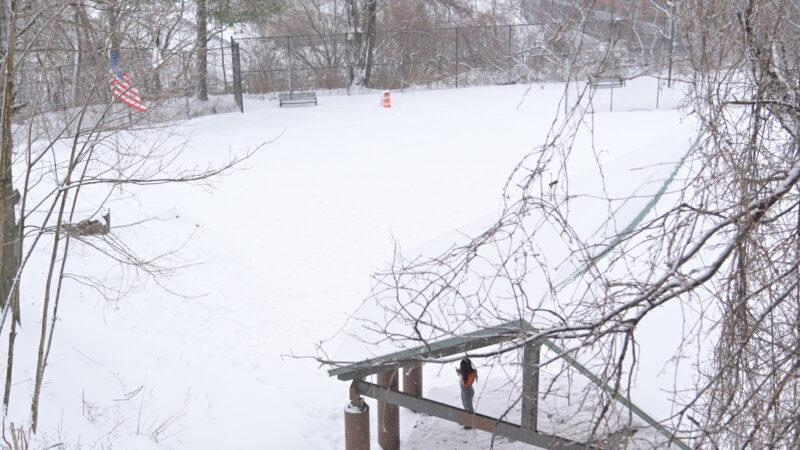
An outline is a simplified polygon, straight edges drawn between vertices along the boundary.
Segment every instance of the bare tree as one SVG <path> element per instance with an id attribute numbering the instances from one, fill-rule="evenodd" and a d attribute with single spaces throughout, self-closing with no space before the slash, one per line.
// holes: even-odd
<path id="1" fill-rule="evenodd" d="M 732 1 L 686 0 L 659 5 L 674 14 L 676 39 L 684 50 L 675 58 L 677 78 L 690 87 L 685 108 L 700 126 L 699 139 L 658 194 L 671 190 L 667 212 L 645 209 L 640 218 L 624 227 L 603 226 L 605 237 L 599 241 L 582 232 L 572 210 L 577 194 L 570 191 L 568 160 L 581 121 L 590 120 L 583 100 L 593 94 L 588 86 L 570 103 L 567 115 L 556 119 L 545 143 L 523 159 L 510 177 L 504 191 L 504 208 L 499 220 L 472 239 L 433 258 L 407 259 L 398 253 L 390 269 L 376 277 L 376 289 L 372 298 L 386 313 L 362 323 L 367 344 L 391 342 L 403 349 L 519 318 L 530 322 L 538 331 L 518 329 L 518 343 L 478 355 L 488 357 L 519 351 L 521 345 L 546 338 L 560 342 L 567 351 L 541 364 L 558 366 L 560 357 L 582 355 L 616 395 L 629 396 L 638 361 L 638 339 L 644 325 L 657 321 L 665 305 L 682 305 L 690 313 L 684 317 L 684 352 L 696 346 L 700 363 L 693 370 L 694 387 L 670 395 L 675 412 L 668 425 L 676 436 L 699 448 L 792 448 L 800 445 L 800 267 L 800 113 L 799 7 L 796 2 L 741 0 Z M 611 28 L 603 46 L 592 45 L 600 36 L 591 21 L 593 2 L 582 2 L 582 8 L 554 6 L 549 15 L 560 20 L 549 32 L 549 43 L 567 41 L 559 49 L 571 62 L 569 80 L 608 71 L 609 63 L 623 47 L 628 31 Z M 602 442 L 611 431 L 614 395 L 601 394 L 581 400 L 595 407 L 587 442 Z M 554 261 L 539 243 L 555 241 L 567 259 Z M 593 193 L 612 206 L 617 200 L 600 192 Z M 686 355 L 678 353 L 664 358 L 678 360 Z M 321 355 L 320 361 L 344 364 Z"/>
<path id="2" fill-rule="evenodd" d="M 197 86 L 197 97 L 199 100 L 208 101 L 207 86 L 207 67 L 208 63 L 207 59 L 207 45 L 208 41 L 207 18 L 208 13 L 205 0 L 196 0 L 197 34 L 196 42 L 198 83 Z"/>
<path id="3" fill-rule="evenodd" d="M 0 332 L 8 330 L 9 338 L 4 398 L 4 418 L 10 402 L 29 401 L 31 430 L 36 433 L 46 372 L 62 299 L 71 295 L 70 282 L 87 283 L 106 296 L 116 291 L 81 273 L 69 270 L 70 250 L 76 246 L 92 249 L 109 257 L 110 264 L 125 264 L 141 275 L 161 279 L 175 269 L 161 258 L 143 258 L 116 236 L 108 212 L 103 223 L 95 224 L 92 218 L 108 210 L 107 201 L 121 185 L 155 186 L 167 183 L 207 183 L 253 153 L 254 149 L 245 149 L 218 166 L 202 169 L 182 168 L 179 159 L 186 142 L 166 145 L 163 140 L 178 137 L 172 128 L 160 122 L 174 120 L 178 111 L 169 97 L 146 96 L 150 71 L 171 71 L 178 79 L 191 68 L 186 62 L 195 43 L 191 27 L 182 26 L 184 10 L 169 3 L 133 4 L 126 2 L 11 2 L 7 11 L 3 41 L 2 133 L 3 177 L 1 188 L 2 248 L 0 274 L 3 289 L 0 310 Z M 146 112 L 132 109 L 109 92 L 109 50 L 115 48 L 148 107 Z M 39 248 L 49 248 L 49 261 L 36 261 L 37 267 L 46 267 L 46 280 L 40 292 L 26 292 L 26 297 L 40 300 L 22 309 L 17 298 L 20 283 Z M 31 398 L 13 396 L 15 351 L 36 352 L 36 367 L 25 368 L 33 373 Z M 41 326 L 37 348 L 16 349 L 15 337 L 23 322 L 32 326 L 37 321 L 21 322 L 21 316 L 40 315 Z M 161 62 L 154 68 L 149 58 L 139 58 L 139 48 L 147 48 L 155 31 L 166 30 Z M 171 89 L 172 79 L 158 85 Z M 165 257 L 177 249 L 164 249 Z M 72 46 L 57 43 L 74 42 Z"/>

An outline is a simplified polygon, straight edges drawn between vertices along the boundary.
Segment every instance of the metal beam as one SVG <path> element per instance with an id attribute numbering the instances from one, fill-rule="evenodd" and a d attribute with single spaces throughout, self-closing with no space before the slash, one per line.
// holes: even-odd
<path id="1" fill-rule="evenodd" d="M 440 341 L 364 361 L 347 366 L 329 370 L 329 376 L 336 376 L 341 380 L 347 380 L 362 379 L 368 376 L 389 370 L 411 366 L 418 365 L 423 358 L 441 358 L 478 349 L 508 341 L 520 336 L 524 336 L 530 330 L 530 326 L 524 320 L 518 320 L 460 336 L 444 339 Z"/>
<path id="2" fill-rule="evenodd" d="M 589 447 L 583 444 L 555 436 L 524 429 L 517 425 L 480 414 L 473 414 L 461 409 L 446 404 L 423 398 L 413 396 L 400 392 L 387 389 L 375 384 L 362 381 L 354 381 L 353 385 L 359 394 L 446 420 L 469 426 L 518 441 L 549 449 L 582 450 L 597 447 Z"/>
<path id="3" fill-rule="evenodd" d="M 510 340 L 514 336 L 504 335 L 497 335 L 491 337 L 479 338 L 462 342 L 457 345 L 441 348 L 436 348 L 419 355 L 418 358 L 441 358 L 482 348 Z M 366 378 L 367 376 L 391 370 L 417 365 L 420 363 L 419 359 L 415 359 L 409 355 L 408 359 L 397 360 L 382 362 L 375 362 L 376 365 L 367 365 L 357 368 L 349 367 L 347 371 L 337 375 L 338 379 L 346 381 L 349 380 Z"/>

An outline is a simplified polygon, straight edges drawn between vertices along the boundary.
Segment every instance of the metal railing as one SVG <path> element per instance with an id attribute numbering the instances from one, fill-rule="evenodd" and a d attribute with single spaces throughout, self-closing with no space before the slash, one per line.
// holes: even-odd
<path id="1" fill-rule="evenodd" d="M 404 89 L 412 86 L 448 87 L 564 80 L 570 67 L 581 69 L 571 76 L 634 76 L 666 68 L 670 57 L 683 58 L 684 50 L 678 45 L 671 49 L 667 31 L 649 22 L 597 19 L 573 31 L 582 37 L 580 48 L 568 38 L 552 38 L 570 34 L 554 31 L 561 23 L 547 23 L 377 31 L 374 35 L 375 45 L 366 86 L 381 89 Z M 207 88 L 210 95 L 255 94 L 326 89 L 347 89 L 354 84 L 354 78 L 366 76 L 364 49 L 365 34 L 332 33 L 242 38 L 233 43 L 239 47 L 240 62 L 234 71 L 231 42 L 218 38 L 208 42 Z M 80 51 L 68 48 L 31 50 L 17 69 L 16 88 L 18 102 L 36 106 L 37 112 L 77 106 L 93 94 L 96 102 L 109 101 L 108 89 L 103 89 L 110 71 L 107 54 L 104 50 Z M 196 91 L 199 76 L 196 64 L 196 51 L 188 41 L 182 49 L 167 49 L 154 60 L 152 48 L 122 48 L 119 52 L 122 64 L 136 84 L 143 100 L 149 102 L 193 96 Z M 236 90 L 234 80 L 242 86 Z"/>

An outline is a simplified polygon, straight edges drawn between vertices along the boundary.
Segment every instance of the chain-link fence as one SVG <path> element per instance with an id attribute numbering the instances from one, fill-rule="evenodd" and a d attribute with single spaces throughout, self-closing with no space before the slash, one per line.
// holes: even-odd
<path id="1" fill-rule="evenodd" d="M 631 77 L 660 70 L 680 54 L 679 47 L 672 47 L 663 26 L 647 22 L 615 20 L 596 20 L 578 30 L 557 31 L 558 23 L 381 31 L 374 33 L 371 57 L 366 56 L 367 35 L 338 33 L 236 39 L 241 49 L 240 72 L 233 71 L 232 42 L 216 37 L 208 41 L 206 84 L 209 95 L 236 95 L 234 81 L 240 82 L 243 92 L 251 94 L 349 88 L 360 77 L 368 87 L 380 89 L 403 89 L 414 86 L 443 87 L 564 80 L 569 68 L 579 77 L 602 76 Z M 17 69 L 15 102 L 35 106 L 36 112 L 79 106 L 86 100 L 97 103 L 111 101 L 108 86 L 110 71 L 107 49 L 86 50 L 67 48 L 30 49 Z M 197 66 L 197 50 L 191 40 L 179 48 L 119 48 L 119 56 L 124 69 L 134 81 L 145 104 L 191 97 L 196 94 L 202 73 Z M 607 36 L 614 36 L 613 53 L 603 49 L 611 47 Z"/>
<path id="2" fill-rule="evenodd" d="M 15 72 L 15 103 L 34 107 L 37 113 L 78 106 L 87 101 L 91 104 L 110 100 L 110 63 L 107 49 L 87 51 L 66 48 L 62 49 L 47 48 L 28 50 Z M 121 47 L 119 53 L 122 71 L 128 73 L 146 104 L 192 96 L 198 91 L 199 73 L 197 65 L 197 50 L 190 48 L 157 50 L 153 48 L 129 48 Z M 232 94 L 231 46 L 227 40 L 213 39 L 206 50 L 208 60 L 206 78 L 207 91 L 211 95 Z M 17 50 L 18 58 L 24 50 Z"/>
<path id="3" fill-rule="evenodd" d="M 661 27 L 649 22 L 614 20 L 597 20 L 583 28 L 580 33 L 561 33 L 560 39 L 553 39 L 555 24 L 535 24 L 447 28 L 420 30 L 379 31 L 374 34 L 374 50 L 371 63 L 354 56 L 367 41 L 365 34 L 348 35 L 344 33 L 250 38 L 241 38 L 242 78 L 245 92 L 253 94 L 289 91 L 348 88 L 356 76 L 367 77 L 366 86 L 381 89 L 403 89 L 411 86 L 454 87 L 481 84 L 507 84 L 564 79 L 567 59 L 573 59 L 572 68 L 581 67 L 581 76 L 635 76 L 643 72 L 659 70 L 670 58 L 668 34 Z M 614 52 L 606 52 L 608 36 L 615 36 Z M 573 37 L 584 41 L 580 44 L 588 50 L 577 51 Z"/>

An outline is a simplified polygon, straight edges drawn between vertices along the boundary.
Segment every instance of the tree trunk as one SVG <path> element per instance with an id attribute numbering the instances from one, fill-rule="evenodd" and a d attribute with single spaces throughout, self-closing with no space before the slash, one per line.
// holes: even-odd
<path id="1" fill-rule="evenodd" d="M 160 69 L 161 39 L 160 40 L 161 34 L 160 30 L 158 30 L 155 35 L 153 47 L 154 47 L 154 54 L 152 58 L 153 65 L 152 69 L 153 75 L 153 89 L 155 93 L 160 93 L 161 91 Z"/>
<path id="2" fill-rule="evenodd" d="M 207 17 L 206 0 L 196 0 L 197 10 L 197 38 L 196 42 L 197 62 L 197 98 L 203 101 L 208 100 L 207 87 Z"/>
<path id="3" fill-rule="evenodd" d="M 5 307 L 12 291 L 13 281 L 16 275 L 17 269 L 15 250 L 17 240 L 15 211 L 14 206 L 18 197 L 13 188 L 12 165 L 12 151 L 13 147 L 10 117 L 13 88 L 14 55 L 15 33 L 10 30 L 15 30 L 16 22 L 16 16 L 13 12 L 16 7 L 16 1 L 12 0 L 11 5 L 12 16 L 8 27 L 6 56 L 3 67 L 3 82 L 2 109 L 0 121 L 0 241 L 0 285 L 0 306 Z"/>
<path id="4" fill-rule="evenodd" d="M 377 6 L 377 0 L 367 0 L 366 9 L 366 13 L 367 25 L 366 29 L 367 39 L 364 75 L 363 84 L 367 87 L 372 87 L 371 76 L 376 36 Z"/>
<path id="5" fill-rule="evenodd" d="M 12 308 L 12 323 L 9 340 L 6 381 L 4 395 L 4 406 L 6 410 L 10 396 L 13 366 L 13 352 L 16 333 L 16 322 L 19 318 L 17 285 L 15 281 L 19 265 L 19 257 L 18 232 L 15 214 L 15 205 L 18 200 L 18 195 L 13 188 L 12 163 L 12 154 L 13 144 L 11 131 L 11 106 L 13 90 L 14 48 L 16 41 L 16 0 L 11 0 L 9 11 L 11 15 L 7 30 L 6 55 L 3 66 L 2 115 L 0 119 L 0 244 L 0 302 L 0 306 Z"/>
<path id="6" fill-rule="evenodd" d="M 9 335 L 9 343 L 7 359 L 7 367 L 4 391 L 3 404 L 3 411 L 7 413 L 9 405 L 13 375 L 14 348 L 16 336 L 16 329 L 17 321 L 12 318 Z M 16 313 L 18 310 L 18 302 L 15 300 L 11 300 L 15 302 L 12 306 Z"/>
<path id="7" fill-rule="evenodd" d="M 361 59 L 361 50 L 362 36 L 360 28 L 360 17 L 358 4 L 357 0 L 346 0 L 345 8 L 347 15 L 348 22 L 347 29 L 347 46 L 348 84 L 352 86 L 361 82 L 356 78 L 357 69 L 362 68 Z"/>
<path id="8" fill-rule="evenodd" d="M 81 96 L 79 92 L 82 60 L 81 56 L 82 52 L 82 45 L 80 25 L 80 16 L 78 11 L 76 10 L 74 15 L 75 25 L 75 52 L 73 62 L 72 87 L 72 94 L 71 103 L 73 107 L 80 104 Z"/>
<path id="9" fill-rule="evenodd" d="M 122 37 L 119 32 L 119 23 L 118 17 L 120 13 L 116 0 L 109 4 L 108 11 L 108 20 L 110 31 L 110 45 L 109 49 L 112 50 L 121 58 L 120 49 L 122 41 Z"/>

